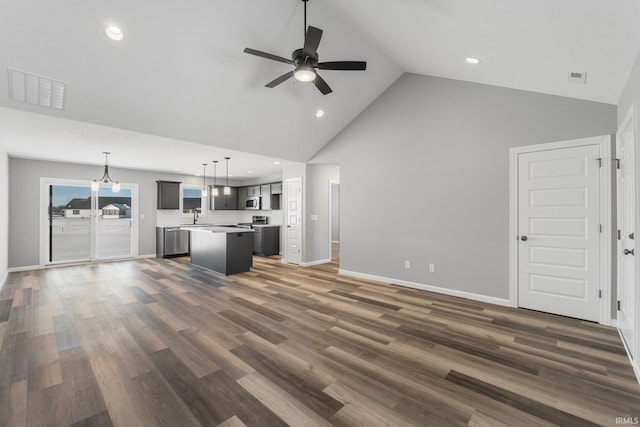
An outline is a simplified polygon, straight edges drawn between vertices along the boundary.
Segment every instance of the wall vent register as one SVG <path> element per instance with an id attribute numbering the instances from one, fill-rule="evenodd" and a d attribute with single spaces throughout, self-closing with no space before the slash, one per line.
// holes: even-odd
<path id="1" fill-rule="evenodd" d="M 9 89 L 9 98 L 14 101 L 26 103 L 43 107 L 61 110 L 65 109 L 67 88 L 67 83 L 50 78 L 10 68 L 7 68 Z"/>

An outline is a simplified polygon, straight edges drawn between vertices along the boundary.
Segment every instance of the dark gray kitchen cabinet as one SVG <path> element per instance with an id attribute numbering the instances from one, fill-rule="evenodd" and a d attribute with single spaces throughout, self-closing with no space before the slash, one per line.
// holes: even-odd
<path id="1" fill-rule="evenodd" d="M 162 210 L 178 210 L 180 205 L 180 186 L 181 182 L 167 181 L 157 181 L 157 209 Z"/>
<path id="2" fill-rule="evenodd" d="M 260 256 L 270 256 L 279 254 L 280 246 L 280 226 L 259 226 L 253 225 L 254 233 L 254 246 L 253 250 L 255 255 Z"/>
<path id="3" fill-rule="evenodd" d="M 230 187 L 231 191 L 231 195 L 224 195 L 224 186 L 216 186 L 218 189 L 218 196 L 213 197 L 214 201 L 214 210 L 237 210 L 237 187 Z"/>
<path id="4" fill-rule="evenodd" d="M 261 209 L 264 210 L 270 210 L 272 209 L 271 204 L 271 184 L 264 184 L 260 186 L 261 196 L 261 204 L 262 202 Z"/>
<path id="5" fill-rule="evenodd" d="M 247 187 L 240 187 L 238 188 L 237 189 L 237 209 L 240 210 L 245 210 L 246 206 L 245 202 L 247 195 Z"/>
<path id="6" fill-rule="evenodd" d="M 260 195 L 260 185 L 254 185 L 256 186 L 251 186 L 247 187 L 247 197 L 261 196 Z"/>
<path id="7" fill-rule="evenodd" d="M 273 195 L 278 194 L 282 194 L 282 182 L 278 182 L 276 183 L 272 183 L 271 186 L 271 194 Z"/>

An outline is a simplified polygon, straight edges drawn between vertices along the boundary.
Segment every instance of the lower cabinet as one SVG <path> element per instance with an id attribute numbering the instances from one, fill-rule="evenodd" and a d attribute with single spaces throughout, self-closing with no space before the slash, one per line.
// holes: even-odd
<path id="1" fill-rule="evenodd" d="M 255 255 L 262 256 L 278 255 L 280 251 L 280 226 L 253 226 L 254 232 L 253 251 Z"/>

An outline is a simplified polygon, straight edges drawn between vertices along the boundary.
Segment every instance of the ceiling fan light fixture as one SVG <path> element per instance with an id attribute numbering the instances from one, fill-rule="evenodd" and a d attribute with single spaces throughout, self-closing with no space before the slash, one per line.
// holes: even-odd
<path id="1" fill-rule="evenodd" d="M 306 64 L 302 64 L 296 69 L 294 73 L 294 77 L 297 81 L 304 82 L 311 82 L 315 80 L 316 76 L 314 69 L 310 65 Z"/>

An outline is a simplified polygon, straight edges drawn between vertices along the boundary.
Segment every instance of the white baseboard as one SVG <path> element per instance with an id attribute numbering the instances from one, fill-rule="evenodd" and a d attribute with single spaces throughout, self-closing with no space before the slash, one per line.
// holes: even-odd
<path id="1" fill-rule="evenodd" d="M 0 281 L 0 289 L 2 289 L 4 285 L 5 284 L 9 274 L 9 270 L 7 269 L 4 274 L 4 275 Z"/>
<path id="2" fill-rule="evenodd" d="M 38 265 L 34 265 L 32 266 L 12 267 L 8 269 L 9 274 L 10 273 L 17 272 L 30 271 L 35 270 L 39 270 L 44 268 L 44 266 Z"/>
<path id="3" fill-rule="evenodd" d="M 145 255 L 139 255 L 134 258 L 136 259 L 142 259 L 155 258 L 158 256 L 155 254 L 149 254 Z"/>
<path id="4" fill-rule="evenodd" d="M 339 243 L 339 240 L 332 240 L 331 243 Z"/>
<path id="5" fill-rule="evenodd" d="M 617 328 L 617 319 L 611 319 L 609 325 L 607 325 L 615 328 Z"/>
<path id="6" fill-rule="evenodd" d="M 504 306 L 511 307 L 511 303 L 509 299 L 504 299 L 472 293 L 418 283 L 402 280 L 378 276 L 362 273 L 339 269 L 339 274 L 350 276 L 392 284 L 448 295 L 458 297 Z"/>
<path id="7" fill-rule="evenodd" d="M 329 263 L 332 261 L 329 259 L 322 259 L 324 260 L 319 260 L 310 262 L 306 262 L 299 264 L 303 267 L 306 267 L 318 265 L 323 264 Z"/>

